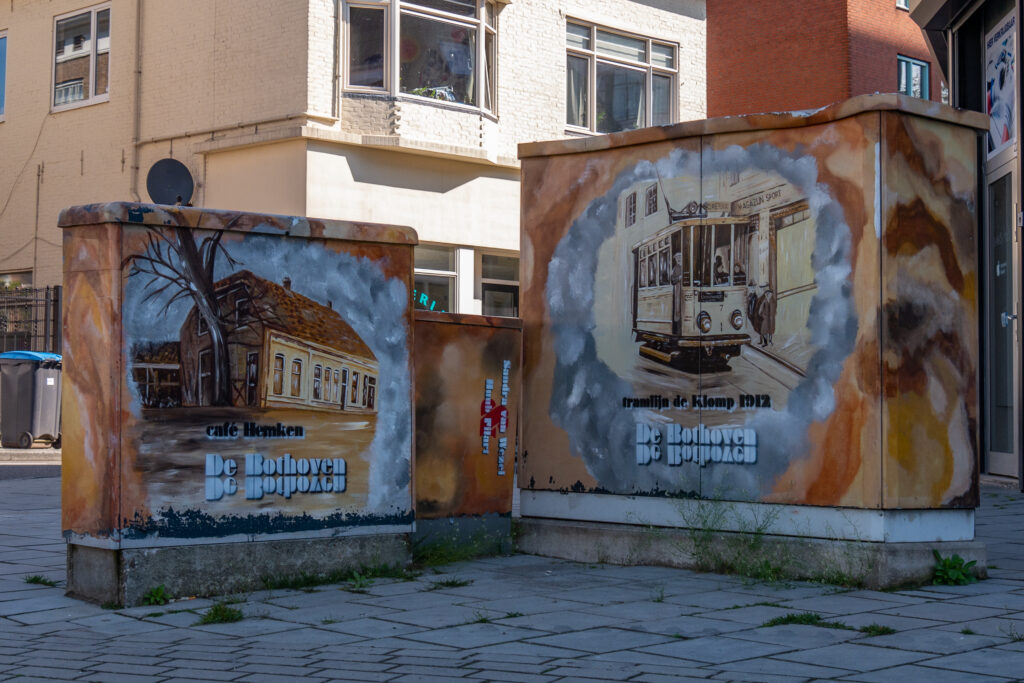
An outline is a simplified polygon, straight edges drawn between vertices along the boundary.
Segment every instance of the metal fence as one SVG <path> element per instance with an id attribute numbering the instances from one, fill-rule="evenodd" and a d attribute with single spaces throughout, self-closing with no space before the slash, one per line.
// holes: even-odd
<path id="1" fill-rule="evenodd" d="M 28 350 L 61 353 L 62 339 L 61 313 L 62 299 L 62 287 L 57 286 L 42 288 L 0 289 L 0 352 L 16 350 Z"/>

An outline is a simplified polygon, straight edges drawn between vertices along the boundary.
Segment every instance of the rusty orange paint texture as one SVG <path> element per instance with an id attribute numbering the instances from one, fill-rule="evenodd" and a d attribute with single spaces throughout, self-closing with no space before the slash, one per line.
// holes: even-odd
<path id="1" fill-rule="evenodd" d="M 507 515 L 511 513 L 514 462 L 519 420 L 521 325 L 517 319 L 417 311 L 415 324 L 416 420 L 415 490 L 417 518 L 424 519 L 492 514 Z"/>
<path id="2" fill-rule="evenodd" d="M 976 137 L 985 127 L 984 117 L 893 95 L 863 96 L 816 112 L 716 119 L 587 139 L 523 145 L 522 238 L 524 358 L 521 486 L 529 489 L 637 495 L 692 495 L 706 498 L 869 508 L 971 507 L 977 504 L 978 408 L 977 380 Z"/>
<path id="3" fill-rule="evenodd" d="M 70 533 L 118 541 L 130 537 L 142 543 L 155 535 L 184 542 L 200 537 L 283 532 L 302 533 L 357 524 L 399 524 L 411 521 L 411 284 L 413 233 L 408 228 L 136 204 L 104 204 L 68 208 L 63 214 L 66 305 L 65 310 L 63 528 Z M 228 390 L 219 405 L 212 384 L 211 332 L 199 326 L 199 303 L 187 291 L 196 284 L 172 246 L 195 245 L 211 268 L 207 275 L 226 339 Z M 312 486 L 326 486 L 322 463 L 345 459 L 345 492 L 311 490 L 250 496 L 246 487 L 248 454 L 294 460 L 296 471 L 270 474 L 304 478 Z M 238 472 L 219 472 L 211 489 L 208 454 L 234 460 Z M 362 313 L 347 292 L 360 291 L 343 273 L 367 289 Z M 303 428 L 297 438 L 286 438 L 272 430 L 278 425 Z M 388 320 L 387 340 L 377 339 L 375 313 Z M 246 423 L 272 429 L 260 436 L 245 436 Z M 221 489 L 233 473 L 237 492 Z M 210 432 L 223 425 L 236 432 Z"/>

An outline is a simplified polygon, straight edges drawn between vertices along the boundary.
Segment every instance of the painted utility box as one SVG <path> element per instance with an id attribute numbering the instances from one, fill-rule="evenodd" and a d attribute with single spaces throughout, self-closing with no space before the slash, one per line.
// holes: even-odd
<path id="1" fill-rule="evenodd" d="M 412 403 L 410 280 L 415 233 L 407 228 L 152 205 L 116 203 L 68 208 L 62 214 L 66 294 L 63 414 L 64 422 L 62 524 L 69 543 L 68 592 L 93 600 L 136 604 L 146 591 L 162 583 L 173 596 L 259 587 L 263 579 L 407 560 L 413 509 L 411 489 Z"/>
<path id="2" fill-rule="evenodd" d="M 417 538 L 484 542 L 506 540 L 510 535 L 515 459 L 518 432 L 521 365 L 522 326 L 520 319 L 423 311 L 415 311 L 415 346 L 414 355 L 416 398 L 415 483 Z"/>
<path id="3" fill-rule="evenodd" d="M 526 551 L 626 562 L 645 558 L 623 535 L 626 525 L 742 532 L 840 544 L 863 560 L 868 583 L 892 583 L 931 570 L 931 547 L 983 559 L 983 548 L 973 541 L 973 509 L 978 503 L 978 396 L 977 135 L 987 129 L 986 117 L 898 95 L 863 96 L 814 112 L 722 118 L 584 139 L 521 145 L 524 372 L 521 488 Z M 691 543 L 688 552 L 650 551 L 648 560 L 701 565 Z M 821 567 L 812 561 L 796 575 L 816 575 Z"/>

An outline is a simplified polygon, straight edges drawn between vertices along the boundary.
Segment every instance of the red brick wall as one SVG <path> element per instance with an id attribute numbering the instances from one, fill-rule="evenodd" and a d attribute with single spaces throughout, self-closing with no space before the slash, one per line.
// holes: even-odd
<path id="1" fill-rule="evenodd" d="M 940 96 L 940 80 L 919 27 L 910 19 L 908 11 L 897 9 L 895 0 L 707 0 L 707 28 L 708 116 L 816 108 L 860 94 L 897 90 L 897 53 L 927 62 L 930 66 L 930 98 L 937 101 Z"/>
<path id="2" fill-rule="evenodd" d="M 937 101 L 941 98 L 941 79 L 922 32 L 909 16 L 909 12 L 896 8 L 894 0 L 849 0 L 848 7 L 851 65 L 851 95 L 879 92 L 894 92 L 898 89 L 897 54 L 909 57 L 928 63 L 930 76 L 929 99 Z"/>
<path id="3" fill-rule="evenodd" d="M 848 97 L 849 72 L 846 0 L 707 0 L 707 30 L 708 116 L 816 108 Z"/>

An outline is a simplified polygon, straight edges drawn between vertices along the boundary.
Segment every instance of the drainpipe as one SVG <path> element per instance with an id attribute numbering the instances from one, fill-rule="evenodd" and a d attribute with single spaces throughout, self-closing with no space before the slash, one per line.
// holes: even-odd
<path id="1" fill-rule="evenodd" d="M 132 156 L 130 188 L 132 200 L 138 202 L 142 201 L 139 193 L 140 155 L 141 111 L 142 63 L 141 51 L 142 47 L 143 9 L 143 0 L 136 0 L 135 58 L 134 72 L 135 78 L 134 90 L 132 142 Z"/>

